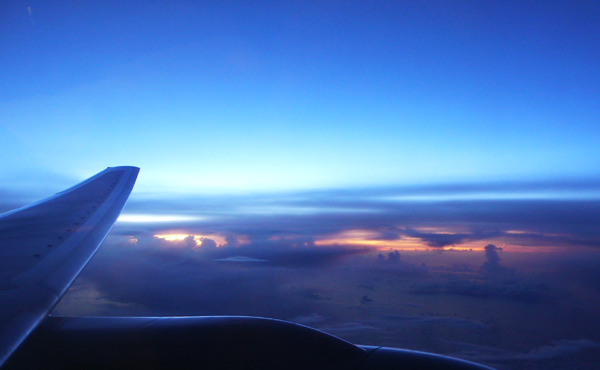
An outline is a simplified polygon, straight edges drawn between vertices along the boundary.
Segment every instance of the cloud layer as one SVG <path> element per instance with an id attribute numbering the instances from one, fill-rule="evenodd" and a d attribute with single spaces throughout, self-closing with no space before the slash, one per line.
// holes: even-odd
<path id="1" fill-rule="evenodd" d="M 533 199 L 417 201 L 398 200 L 391 196 L 398 190 L 367 190 L 238 196 L 213 196 L 160 200 L 133 198 L 124 212 L 132 214 L 184 215 L 176 222 L 119 222 L 93 260 L 58 307 L 56 313 L 96 315 L 255 315 L 291 320 L 313 326 L 356 343 L 393 346 L 455 355 L 505 369 L 527 366 L 534 369 L 550 363 L 556 369 L 600 363 L 592 354 L 600 340 L 596 328 L 600 323 L 593 302 L 600 302 L 600 276 L 597 271 L 600 215 L 600 201 Z"/>

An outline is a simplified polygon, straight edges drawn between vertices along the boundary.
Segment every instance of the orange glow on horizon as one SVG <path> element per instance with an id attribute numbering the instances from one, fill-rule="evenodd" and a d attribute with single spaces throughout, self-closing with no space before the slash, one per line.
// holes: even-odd
<path id="1" fill-rule="evenodd" d="M 509 230 L 505 236 L 497 239 L 469 240 L 442 248 L 429 246 L 426 241 L 418 237 L 402 236 L 398 239 L 394 240 L 381 239 L 381 234 L 376 231 L 359 229 L 345 231 L 335 234 L 318 238 L 314 243 L 317 246 L 325 247 L 335 245 L 342 245 L 368 248 L 374 252 L 382 252 L 391 250 L 408 251 L 468 251 L 483 252 L 486 245 L 493 244 L 507 252 L 521 253 L 544 252 L 558 253 L 573 250 L 573 248 L 560 245 L 532 245 L 520 244 L 518 239 L 514 239 L 508 235 L 518 236 L 528 232 L 519 230 Z M 210 239 L 215 241 L 218 248 L 228 243 L 223 235 L 211 234 L 193 234 L 187 233 L 183 230 L 175 231 L 152 235 L 157 238 L 173 242 L 182 241 L 190 236 L 194 239 L 197 248 L 201 245 L 203 239 Z M 413 228 L 413 230 L 430 234 L 447 234 L 451 235 L 460 231 L 453 232 L 446 228 L 428 227 Z M 268 239 L 272 241 L 281 240 L 294 240 L 294 236 L 274 236 Z M 246 236 L 238 236 L 237 245 L 251 243 Z M 129 236 L 128 241 L 132 243 L 138 242 L 135 238 Z"/>
<path id="2" fill-rule="evenodd" d="M 394 249 L 413 249 L 424 250 L 431 247 L 424 244 L 419 238 L 405 237 L 395 240 L 384 240 L 378 239 L 379 233 L 367 230 L 349 230 L 324 238 L 314 241 L 317 246 L 340 245 L 354 245 L 370 247 L 376 251 Z"/>
<path id="3" fill-rule="evenodd" d="M 566 248 L 562 246 L 535 246 L 519 245 L 511 241 L 500 239 L 492 239 L 469 241 L 453 245 L 448 245 L 442 248 L 432 247 L 420 238 L 404 236 L 396 240 L 389 240 L 379 239 L 380 234 L 374 231 L 357 229 L 358 230 L 349 230 L 316 240 L 315 244 L 319 246 L 340 245 L 351 245 L 362 246 L 371 248 L 375 251 L 386 251 L 392 249 L 411 251 L 438 250 L 471 251 L 475 251 L 479 252 L 484 251 L 485 246 L 489 244 L 493 244 L 507 252 L 532 252 L 541 251 L 556 252 Z M 421 232 L 425 232 L 431 234 L 448 234 L 450 235 L 461 231 L 452 231 L 446 228 L 428 227 L 422 227 L 412 229 Z M 513 230 L 507 234 L 521 235 L 528 232 L 518 230 Z"/>
<path id="4" fill-rule="evenodd" d="M 174 233 L 172 234 L 157 234 L 153 235 L 154 237 L 168 241 L 181 241 L 191 236 L 193 237 L 195 242 L 197 246 L 201 246 L 200 245 L 203 239 L 209 239 L 214 240 L 218 247 L 222 246 L 222 245 L 226 244 L 225 238 L 219 235 L 212 234 L 198 235 L 182 233 Z"/>

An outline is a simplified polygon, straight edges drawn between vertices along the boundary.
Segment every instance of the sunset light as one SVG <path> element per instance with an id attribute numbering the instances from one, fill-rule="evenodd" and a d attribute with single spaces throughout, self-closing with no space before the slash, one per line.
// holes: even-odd
<path id="1" fill-rule="evenodd" d="M 224 238 L 218 235 L 202 235 L 180 234 L 157 234 L 153 236 L 156 238 L 163 239 L 167 241 L 182 241 L 187 238 L 192 237 L 198 246 L 201 246 L 202 240 L 206 239 L 210 239 L 215 241 L 218 246 L 225 244 L 226 242 Z"/>

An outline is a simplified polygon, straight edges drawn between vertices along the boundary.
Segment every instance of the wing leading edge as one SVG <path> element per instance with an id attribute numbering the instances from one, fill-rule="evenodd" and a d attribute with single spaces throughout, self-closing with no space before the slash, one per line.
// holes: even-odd
<path id="1" fill-rule="evenodd" d="M 139 172 L 137 167 L 122 166 L 109 168 L 69 189 L 36 203 L 0 215 L 0 366 L 4 363 L 26 337 L 49 313 L 98 249 L 116 221 L 132 190 Z"/>

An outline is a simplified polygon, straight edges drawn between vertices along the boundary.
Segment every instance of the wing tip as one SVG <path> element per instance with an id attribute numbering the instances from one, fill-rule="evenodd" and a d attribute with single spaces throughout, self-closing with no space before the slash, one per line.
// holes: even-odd
<path id="1" fill-rule="evenodd" d="M 140 169 L 139 167 L 133 166 L 115 166 L 113 167 L 108 167 L 107 166 L 106 171 L 112 171 L 125 170 L 129 169 L 130 170 L 134 170 L 139 171 Z"/>

